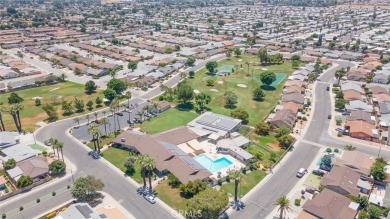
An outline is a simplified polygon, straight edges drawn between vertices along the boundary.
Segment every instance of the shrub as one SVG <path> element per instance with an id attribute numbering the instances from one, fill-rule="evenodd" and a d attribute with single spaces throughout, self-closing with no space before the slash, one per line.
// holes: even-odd
<path id="1" fill-rule="evenodd" d="M 52 193 L 52 196 L 56 196 L 56 192 L 54 190 Z"/>
<path id="2" fill-rule="evenodd" d="M 47 157 L 48 153 L 47 151 L 43 151 L 42 154 L 44 157 Z"/>
<path id="3" fill-rule="evenodd" d="M 338 131 L 337 137 L 343 137 L 343 133 L 339 132 Z"/>
<path id="4" fill-rule="evenodd" d="M 222 186 L 222 180 L 220 179 L 219 178 L 217 182 L 219 186 Z"/>
<path id="5" fill-rule="evenodd" d="M 294 203 L 296 206 L 300 206 L 301 200 L 299 199 L 295 199 Z"/>
<path id="6" fill-rule="evenodd" d="M 6 214 L 2 214 L 2 219 L 5 219 L 6 218 Z"/>
<path id="7" fill-rule="evenodd" d="M 40 203 L 40 199 L 38 197 L 36 200 L 37 203 Z"/>
<path id="8" fill-rule="evenodd" d="M 302 119 L 302 116 L 298 116 L 297 119 L 300 120 Z"/>
<path id="9" fill-rule="evenodd" d="M 164 96 L 160 95 L 162 96 L 159 96 L 159 101 L 163 101 L 164 100 Z"/>
<path id="10" fill-rule="evenodd" d="M 302 118 L 303 121 L 307 121 L 307 119 L 305 116 L 303 117 Z"/>
<path id="11" fill-rule="evenodd" d="M 336 153 L 339 153 L 339 149 L 335 148 L 333 151 Z"/>
<path id="12" fill-rule="evenodd" d="M 327 148 L 326 151 L 328 153 L 332 152 L 332 149 L 331 148 Z"/>
<path id="13" fill-rule="evenodd" d="M 56 212 L 52 212 L 48 214 L 47 214 L 45 218 L 45 219 L 49 219 L 53 218 L 58 214 Z"/>
<path id="14" fill-rule="evenodd" d="M 5 193 L 9 193 L 9 189 L 7 187 L 4 191 Z"/>
<path id="15" fill-rule="evenodd" d="M 21 211 L 23 211 L 24 207 L 23 209 L 23 206 L 20 206 L 19 209 Z"/>

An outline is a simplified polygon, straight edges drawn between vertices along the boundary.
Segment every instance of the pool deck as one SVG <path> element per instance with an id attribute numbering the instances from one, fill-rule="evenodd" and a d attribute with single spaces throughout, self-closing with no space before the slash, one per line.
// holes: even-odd
<path id="1" fill-rule="evenodd" d="M 200 143 L 204 146 L 203 150 L 205 151 L 204 155 L 211 159 L 213 161 L 224 157 L 228 159 L 228 160 L 232 162 L 232 164 L 226 167 L 221 169 L 213 174 L 211 177 L 214 178 L 218 179 L 218 172 L 221 172 L 221 176 L 225 176 L 227 175 L 227 171 L 233 169 L 240 169 L 244 167 L 245 167 L 245 165 L 235 158 L 228 154 L 221 154 L 217 152 L 216 147 L 215 145 L 207 141 L 204 141 Z"/>

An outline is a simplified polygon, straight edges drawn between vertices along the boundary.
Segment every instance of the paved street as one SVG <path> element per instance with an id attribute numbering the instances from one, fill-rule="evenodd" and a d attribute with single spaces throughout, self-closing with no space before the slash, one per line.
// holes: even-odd
<path id="1" fill-rule="evenodd" d="M 72 138 L 70 134 L 66 134 L 66 131 L 75 125 L 73 119 L 68 119 L 59 121 L 55 123 L 51 123 L 37 131 L 35 136 L 38 141 L 43 142 L 50 138 L 57 138 L 64 143 L 64 155 L 69 160 L 77 167 L 77 171 L 74 175 L 74 179 L 87 175 L 93 175 L 103 180 L 105 185 L 104 192 L 109 194 L 137 218 L 173 218 L 170 212 L 157 204 L 152 205 L 145 200 L 141 196 L 136 193 L 136 187 L 129 183 L 124 175 L 120 174 L 112 169 L 106 164 L 100 160 L 95 160 L 86 154 L 89 153 L 76 138 Z M 0 204 L 1 212 L 8 212 L 18 208 L 22 205 L 25 205 L 58 189 L 65 187 L 71 183 L 70 179 L 53 184 L 42 190 L 34 189 L 26 196 L 21 199 L 18 194 L 15 199 L 11 199 Z M 52 201 L 45 203 L 45 208 L 40 207 L 33 207 L 24 211 L 22 213 L 10 218 L 23 219 L 27 215 L 31 217 L 40 215 L 47 210 L 55 207 L 64 202 L 64 199 L 70 198 L 70 194 L 68 197 L 58 197 Z M 161 89 L 158 87 L 145 94 L 131 100 L 130 104 L 139 104 L 139 109 L 146 100 L 161 94 Z M 164 84 L 170 87 L 176 85 L 181 79 L 179 73 Z M 208 60 L 199 63 L 197 66 L 187 69 L 186 72 L 192 70 L 196 71 L 204 67 Z M 127 123 L 128 115 L 122 117 L 121 125 Z M 213 58 L 210 60 L 220 60 L 224 58 L 224 54 Z M 100 117 L 103 110 L 108 112 L 109 108 L 100 110 Z M 95 116 L 91 114 L 91 121 Z M 82 118 L 85 123 L 85 115 Z M 101 126 L 103 132 L 105 127 Z"/>

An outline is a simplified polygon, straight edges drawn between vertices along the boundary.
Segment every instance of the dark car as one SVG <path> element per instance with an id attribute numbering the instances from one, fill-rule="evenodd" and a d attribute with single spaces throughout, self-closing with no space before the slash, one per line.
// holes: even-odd
<path id="1" fill-rule="evenodd" d="M 123 116 L 123 113 L 119 112 L 115 114 L 118 114 L 116 115 Z"/>
<path id="2" fill-rule="evenodd" d="M 311 172 L 315 175 L 322 176 L 324 176 L 325 173 L 323 171 L 319 170 L 314 170 Z"/>
<path id="3" fill-rule="evenodd" d="M 330 89 L 330 87 L 328 85 L 326 88 L 326 91 L 329 91 Z"/>
<path id="4" fill-rule="evenodd" d="M 92 154 L 91 154 L 94 159 L 99 159 L 100 158 L 100 154 L 96 151 L 93 151 Z"/>
<path id="5" fill-rule="evenodd" d="M 327 166 L 323 164 L 321 164 L 320 167 L 321 170 L 324 170 L 328 172 L 331 171 L 331 167 Z"/>
<path id="6" fill-rule="evenodd" d="M 309 187 L 308 187 L 304 190 L 307 192 L 311 194 L 312 194 L 317 191 L 316 189 Z"/>
<path id="7" fill-rule="evenodd" d="M 338 132 L 339 132 L 343 133 L 345 130 L 340 128 L 338 128 L 334 129 Z"/>
<path id="8" fill-rule="evenodd" d="M 330 113 L 328 116 L 328 119 L 331 119 L 332 117 L 332 115 Z"/>

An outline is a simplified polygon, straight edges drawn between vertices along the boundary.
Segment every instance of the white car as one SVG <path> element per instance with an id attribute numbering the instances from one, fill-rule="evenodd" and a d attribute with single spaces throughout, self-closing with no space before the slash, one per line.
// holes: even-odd
<path id="1" fill-rule="evenodd" d="M 156 202 L 153 196 L 149 195 L 145 195 L 144 198 L 149 202 L 152 204 L 156 203 Z"/>
<path id="2" fill-rule="evenodd" d="M 300 168 L 297 173 L 296 176 L 300 178 L 302 178 L 307 172 L 308 171 L 304 168 Z"/>

